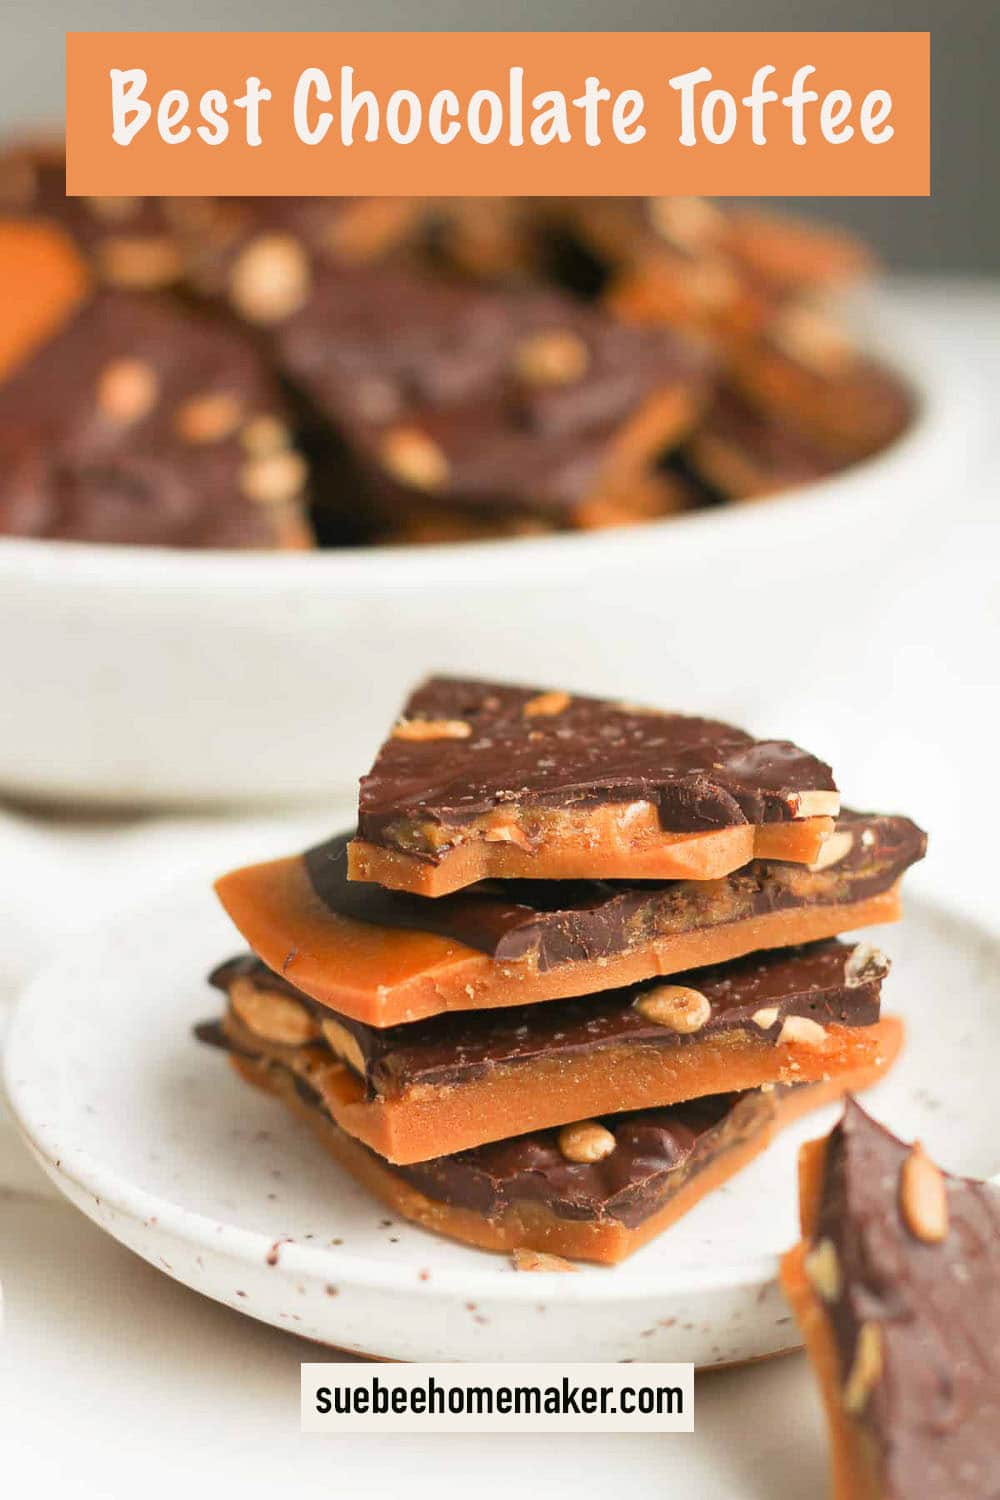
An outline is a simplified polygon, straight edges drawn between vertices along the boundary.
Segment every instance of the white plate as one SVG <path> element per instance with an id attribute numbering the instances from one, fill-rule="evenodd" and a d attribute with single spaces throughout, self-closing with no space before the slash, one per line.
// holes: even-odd
<path id="1" fill-rule="evenodd" d="M 206 896 L 185 892 L 99 931 L 48 968 L 23 996 L 8 1037 L 5 1071 L 12 1108 L 31 1147 L 59 1188 L 99 1225 L 172 1277 L 247 1314 L 339 1348 L 399 1359 L 688 1360 L 707 1366 L 776 1352 L 796 1343 L 795 1330 L 774 1280 L 778 1254 L 796 1238 L 795 1154 L 799 1143 L 829 1127 L 836 1113 L 827 1109 L 789 1131 L 769 1152 L 665 1235 L 616 1268 L 586 1268 L 577 1274 L 515 1274 L 507 1257 L 467 1249 L 395 1220 L 345 1177 L 308 1133 L 273 1100 L 239 1082 L 220 1054 L 193 1041 L 189 1027 L 219 1008 L 201 975 L 236 947 L 229 925 Z M 907 1015 L 911 1037 L 903 1061 L 869 1099 L 876 1114 L 906 1137 L 919 1136 L 949 1168 L 984 1177 L 997 1170 L 995 1061 L 1000 1045 L 1000 1008 L 994 1002 L 999 943 L 981 930 L 916 903 L 906 924 L 883 935 L 896 964 L 886 988 L 889 1007 Z"/>
<path id="2" fill-rule="evenodd" d="M 0 539 L 0 641 L 18 644 L 0 652 L 0 789 L 17 795 L 119 804 L 308 801 L 352 785 L 413 682 L 432 669 L 533 680 L 710 712 L 771 735 L 796 738 L 806 682 L 823 682 L 824 743 L 834 746 L 859 713 L 856 676 L 842 683 L 844 663 L 870 658 L 886 602 L 909 577 L 910 554 L 941 526 L 941 495 L 959 495 L 993 420 L 983 416 L 988 388 L 969 359 L 969 314 L 960 325 L 948 296 L 896 292 L 879 298 L 865 320 L 866 333 L 887 350 L 921 397 L 922 414 L 909 433 L 877 459 L 773 501 L 699 512 L 671 521 L 611 532 L 442 547 L 332 551 L 315 555 L 176 552 Z"/>

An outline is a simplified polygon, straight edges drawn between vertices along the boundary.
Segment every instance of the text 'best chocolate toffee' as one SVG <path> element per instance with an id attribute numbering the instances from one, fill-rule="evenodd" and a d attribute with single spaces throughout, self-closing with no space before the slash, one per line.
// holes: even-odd
<path id="1" fill-rule="evenodd" d="M 818 860 L 841 804 L 830 767 L 788 741 L 762 741 L 718 721 L 646 710 L 570 693 L 438 677 L 417 688 L 360 787 L 358 835 L 349 847 L 349 878 L 436 897 L 485 878 L 716 879 L 758 857 L 809 864 Z"/>

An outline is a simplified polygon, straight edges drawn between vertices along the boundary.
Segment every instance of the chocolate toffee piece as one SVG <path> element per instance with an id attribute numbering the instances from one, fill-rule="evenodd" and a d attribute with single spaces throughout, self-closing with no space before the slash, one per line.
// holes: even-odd
<path id="1" fill-rule="evenodd" d="M 308 1125 L 339 1164 L 394 1211 L 432 1231 L 481 1248 L 502 1251 L 529 1249 L 604 1263 L 617 1263 L 691 1210 L 704 1195 L 721 1186 L 771 1142 L 777 1132 L 809 1110 L 837 1097 L 845 1087 L 861 1089 L 876 1081 L 879 1073 L 867 1066 L 846 1078 L 700 1100 L 674 1107 L 576 1122 L 566 1130 L 528 1133 L 473 1150 L 402 1167 L 391 1165 L 338 1127 L 314 1084 L 279 1061 L 240 1052 L 211 1024 L 201 1030 L 202 1039 L 227 1045 L 240 1076 L 280 1097 Z"/>
<path id="2" fill-rule="evenodd" d="M 293 857 L 234 871 L 217 882 L 218 895 L 243 936 L 266 963 L 319 1002 L 372 1026 L 389 1026 L 445 1011 L 513 1005 L 586 994 L 740 956 L 751 951 L 801 943 L 899 918 L 899 883 L 906 868 L 924 855 L 925 835 L 906 818 L 843 812 L 823 849 L 821 869 L 761 859 L 716 881 L 527 881 L 485 882 L 434 900 L 347 879 L 347 834 Z"/>
<path id="3" fill-rule="evenodd" d="M 565 199 L 506 197 L 463 197 L 443 199 L 432 207 L 430 245 L 434 261 L 450 271 L 487 282 L 546 281 L 559 280 L 560 248 L 566 222 Z"/>
<path id="4" fill-rule="evenodd" d="M 684 457 L 694 474 L 722 499 L 738 501 L 757 499 L 829 476 L 840 466 L 830 455 L 783 419 L 757 409 L 731 388 L 720 391 L 707 415 L 684 447 Z"/>
<path id="5" fill-rule="evenodd" d="M 701 330 L 724 352 L 734 340 L 763 332 L 788 298 L 851 282 L 868 269 L 867 257 L 855 241 L 837 231 L 791 219 L 723 207 L 695 197 L 659 197 L 642 199 L 577 199 L 572 215 L 574 232 L 604 268 L 603 294 L 608 305 L 624 318 Z"/>
<path id="6" fill-rule="evenodd" d="M 495 291 L 398 271 L 367 270 L 329 275 L 317 281 L 303 307 L 275 327 L 275 354 L 288 378 L 341 437 L 350 482 L 374 511 L 392 522 L 429 506 L 438 511 L 538 516 L 556 525 L 589 525 L 611 505 L 628 517 L 634 490 L 644 498 L 652 462 L 689 429 L 706 392 L 707 356 L 668 331 L 630 327 L 555 293 L 535 290 Z"/>
<path id="7" fill-rule="evenodd" d="M 65 153 L 60 143 L 40 142 L 13 146 L 0 153 L 0 219 L 36 220 L 56 224 L 71 237 L 98 281 L 120 288 L 149 290 L 170 286 L 180 280 L 185 264 L 170 211 L 176 199 L 132 196 L 67 196 Z"/>
<path id="8" fill-rule="evenodd" d="M 843 1119 L 829 1137 L 803 1148 L 800 1164 L 803 1241 L 784 1258 L 781 1275 L 823 1390 L 831 1438 L 834 1492 L 838 1500 L 861 1496 L 894 1500 L 980 1500 L 1000 1494 L 1000 1188 L 942 1173 L 918 1145 L 906 1146 L 849 1101 Z"/>
<path id="9" fill-rule="evenodd" d="M 879 990 L 888 963 L 876 949 L 830 942 L 754 956 L 659 983 L 573 1000 L 484 1012 L 465 1012 L 378 1031 L 320 1006 L 251 957 L 230 961 L 215 972 L 211 980 L 230 997 L 222 1031 L 238 1050 L 276 1060 L 310 1080 L 338 1125 L 391 1161 L 404 1163 L 452 1153 L 505 1137 L 515 1121 L 521 1131 L 549 1127 L 598 1114 L 673 1104 L 701 1096 L 774 1084 L 820 1080 L 889 1062 L 899 1040 L 894 1021 L 879 1022 Z"/>
<path id="10" fill-rule="evenodd" d="M 790 296 L 844 286 L 871 272 L 871 256 L 851 234 L 830 225 L 817 225 L 799 217 L 713 203 L 702 198 L 683 196 L 657 196 L 642 198 L 578 198 L 566 212 L 577 233 L 592 247 L 611 274 L 636 267 L 672 270 L 679 285 L 674 299 L 683 308 L 685 287 L 692 306 L 699 304 L 695 272 L 704 271 L 703 308 L 725 304 L 723 293 L 728 282 L 733 307 L 741 290 L 772 303 Z M 716 298 L 710 296 L 710 277 L 717 282 Z"/>
<path id="11" fill-rule="evenodd" d="M 88 302 L 0 383 L 0 534 L 111 543 L 141 543 L 180 547 L 303 547 L 310 540 L 302 508 L 306 464 L 291 445 L 284 402 L 275 380 L 239 333 L 190 312 L 132 293 L 104 291 Z"/>
<path id="12" fill-rule="evenodd" d="M 418 507 L 405 507 L 387 521 L 373 534 L 376 544 L 437 544 L 553 534 L 563 529 L 557 518 L 523 513 L 485 511 L 475 512 L 461 508 L 434 507 L 422 501 Z M 630 478 L 619 487 L 611 486 L 574 515 L 572 527 L 591 530 L 632 525 L 662 519 L 704 504 L 704 487 L 688 475 L 660 469 L 637 478 Z"/>
<path id="13" fill-rule="evenodd" d="M 811 306 L 792 302 L 778 312 L 761 335 L 738 341 L 730 352 L 729 377 L 746 402 L 774 421 L 786 424 L 802 446 L 810 445 L 835 468 L 868 457 L 899 437 L 912 419 L 915 404 L 911 392 L 895 374 L 868 356 L 837 323 Z"/>
<path id="14" fill-rule="evenodd" d="M 88 269 L 71 240 L 58 227 L 40 222 L 5 221 L 0 216 L 0 282 L 5 290 L 0 320 L 0 377 L 2 381 L 72 318 L 92 288 Z"/>
<path id="15" fill-rule="evenodd" d="M 309 302 L 316 282 L 326 269 L 354 267 L 379 262 L 411 248 L 415 252 L 426 231 L 429 208 L 425 200 L 399 197 L 273 197 L 179 198 L 170 208 L 184 248 L 186 277 L 201 294 L 225 300 L 234 314 L 252 326 L 265 329 L 283 321 Z"/>
<path id="16" fill-rule="evenodd" d="M 360 787 L 358 836 L 349 846 L 349 877 L 435 897 L 485 878 L 718 878 L 758 857 L 814 863 L 840 806 L 830 767 L 787 741 L 761 741 L 719 721 L 651 711 L 570 693 L 438 677 L 417 688 Z"/>

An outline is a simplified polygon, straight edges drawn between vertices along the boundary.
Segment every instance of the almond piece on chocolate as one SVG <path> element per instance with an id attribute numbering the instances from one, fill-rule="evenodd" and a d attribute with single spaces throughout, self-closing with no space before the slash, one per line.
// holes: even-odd
<path id="1" fill-rule="evenodd" d="M 586 1120 L 565 1126 L 558 1133 L 558 1148 L 566 1160 L 578 1164 L 594 1163 L 604 1159 L 613 1153 L 616 1148 L 616 1141 L 613 1133 L 594 1120 Z"/>
<path id="2" fill-rule="evenodd" d="M 551 691 L 540 694 L 526 702 L 523 709 L 524 716 L 530 717 L 541 717 L 554 716 L 563 712 L 570 704 L 571 698 L 568 693 L 561 691 Z"/>
<path id="3" fill-rule="evenodd" d="M 238 1018 L 256 1035 L 280 1045 L 299 1046 L 316 1038 L 319 1028 L 308 1009 L 293 998 L 273 989 L 259 988 L 251 980 L 235 979 L 229 991 L 230 1003 Z"/>
<path id="4" fill-rule="evenodd" d="M 179 407 L 175 416 L 175 425 L 181 437 L 193 443 L 209 443 L 223 440 L 235 431 L 241 420 L 241 410 L 238 400 L 228 392 L 209 392 L 202 396 L 190 398 Z"/>
<path id="5" fill-rule="evenodd" d="M 786 1018 L 778 1038 L 778 1044 L 797 1044 L 811 1048 L 820 1049 L 826 1045 L 828 1038 L 826 1030 L 821 1024 L 807 1017 L 793 1015 Z"/>
<path id="6" fill-rule="evenodd" d="M 852 952 L 845 969 L 845 982 L 848 988 L 855 988 L 870 982 L 880 981 L 889 973 L 890 963 L 885 954 L 872 943 L 860 943 Z"/>
<path id="7" fill-rule="evenodd" d="M 167 236 L 129 235 L 116 234 L 107 237 L 96 247 L 95 256 L 99 271 L 104 280 L 117 287 L 135 290 L 151 290 L 168 285 L 179 278 L 183 270 L 183 260 L 179 249 Z"/>
<path id="8" fill-rule="evenodd" d="M 832 832 L 825 840 L 818 858 L 808 868 L 813 874 L 832 867 L 841 862 L 850 853 L 855 839 L 850 831 L 841 830 Z"/>
<path id="9" fill-rule="evenodd" d="M 644 1019 L 680 1034 L 691 1034 L 700 1030 L 711 1017 L 711 1005 L 707 997 L 698 990 L 683 986 L 665 984 L 655 987 L 642 995 L 635 1001 L 635 1008 Z"/>
<path id="10" fill-rule="evenodd" d="M 882 1371 L 881 1334 L 878 1324 L 869 1321 L 862 1324 L 858 1333 L 853 1362 L 843 1392 L 843 1401 L 846 1410 L 853 1415 L 859 1414 L 863 1409 L 872 1390 L 880 1378 Z"/>
<path id="11" fill-rule="evenodd" d="M 251 322 L 263 324 L 276 323 L 288 317 L 302 307 L 309 295 L 311 280 L 309 260 L 303 247 L 294 237 L 284 234 L 267 234 L 259 237 L 244 249 L 235 262 L 230 277 L 230 297 L 235 309 Z"/>
<path id="12" fill-rule="evenodd" d="M 790 304 L 776 319 L 771 330 L 771 336 L 774 342 L 787 356 L 815 373 L 831 378 L 845 373 L 857 358 L 857 351 L 848 336 L 838 324 L 818 310 L 805 304 Z"/>
<path id="13" fill-rule="evenodd" d="M 569 330 L 556 329 L 532 335 L 522 341 L 516 352 L 516 368 L 522 378 L 534 385 L 552 385 L 567 384 L 582 377 L 590 361 L 587 345 L 580 336 Z"/>
<path id="14" fill-rule="evenodd" d="M 142 419 L 150 412 L 156 403 L 159 387 L 157 375 L 149 364 L 137 358 L 122 357 L 107 364 L 100 377 L 97 392 L 98 406 L 104 415 L 121 424 L 131 424 Z"/>
<path id="15" fill-rule="evenodd" d="M 799 819 L 827 816 L 837 818 L 841 811 L 839 791 L 811 789 L 793 794 L 795 805 L 794 816 Z"/>
<path id="16" fill-rule="evenodd" d="M 440 487 L 447 479 L 449 468 L 445 454 L 432 440 L 417 428 L 397 428 L 387 433 L 382 440 L 380 452 L 384 467 L 398 479 L 419 489 L 431 490 Z"/>
<path id="17" fill-rule="evenodd" d="M 241 476 L 241 487 L 244 494 L 250 499 L 261 505 L 284 504 L 294 499 L 302 492 L 307 476 L 305 460 L 296 452 L 290 450 L 257 456 L 244 465 Z"/>
<path id="18" fill-rule="evenodd" d="M 904 1162 L 900 1172 L 900 1207 L 904 1221 L 911 1234 L 925 1243 L 934 1244 L 943 1242 L 948 1235 L 949 1217 L 946 1187 L 941 1171 L 917 1142 Z"/>
<path id="19" fill-rule="evenodd" d="M 338 1058 L 350 1067 L 355 1073 L 364 1078 L 367 1071 L 366 1060 L 356 1037 L 340 1022 L 331 1018 L 326 1018 L 321 1023 L 322 1034 L 330 1048 Z"/>
<path id="20" fill-rule="evenodd" d="M 831 1240 L 823 1239 L 805 1259 L 804 1268 L 811 1284 L 826 1303 L 836 1302 L 840 1295 L 841 1277 L 839 1262 L 835 1246 Z"/>
<path id="21" fill-rule="evenodd" d="M 472 731 L 470 723 L 460 720 L 400 719 L 392 729 L 392 738 L 413 741 L 427 741 L 441 739 L 464 739 L 469 737 Z"/>

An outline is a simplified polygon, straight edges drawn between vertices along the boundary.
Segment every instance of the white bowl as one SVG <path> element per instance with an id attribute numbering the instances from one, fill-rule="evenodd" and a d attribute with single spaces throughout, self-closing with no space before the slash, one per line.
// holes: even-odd
<path id="1" fill-rule="evenodd" d="M 921 397 L 921 413 L 909 432 L 886 453 L 835 478 L 772 501 L 699 513 L 634 529 L 518 541 L 293 555 L 182 552 L 12 540 L 0 541 L 0 791 L 24 797 L 122 805 L 305 801 L 340 791 L 355 781 L 409 686 L 432 669 L 533 681 L 710 711 L 777 735 L 796 734 L 797 704 L 852 653 L 866 654 L 894 574 L 931 526 L 975 435 L 983 393 L 926 321 L 921 297 L 898 291 L 876 302 L 876 338 Z"/>

